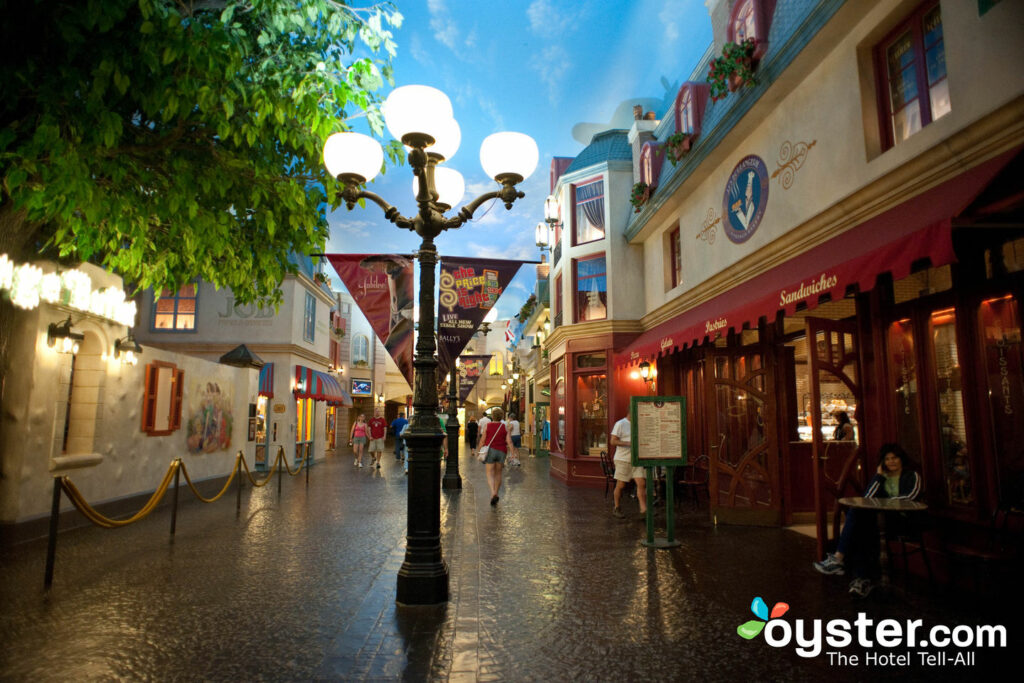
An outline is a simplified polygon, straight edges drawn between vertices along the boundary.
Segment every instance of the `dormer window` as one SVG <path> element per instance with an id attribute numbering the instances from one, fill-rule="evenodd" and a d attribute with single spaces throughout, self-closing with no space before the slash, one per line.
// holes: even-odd
<path id="1" fill-rule="evenodd" d="M 674 132 L 688 134 L 695 137 L 700 133 L 702 118 L 709 92 L 709 87 L 707 83 L 699 83 L 690 81 L 685 83 L 681 86 L 676 98 L 674 107 L 676 128 Z"/>
<path id="2" fill-rule="evenodd" d="M 738 44 L 751 38 L 755 41 L 756 47 L 752 58 L 757 60 L 763 57 L 767 49 L 768 41 L 768 27 L 767 20 L 771 13 L 765 9 L 774 9 L 774 0 L 739 0 L 733 7 L 727 29 L 727 38 L 729 42 Z M 770 3 L 771 7 L 765 7 Z"/>
<path id="3" fill-rule="evenodd" d="M 652 189 L 657 186 L 661 171 L 661 168 L 664 156 L 664 152 L 661 144 L 656 142 L 647 142 L 642 147 L 640 156 L 639 169 L 640 182 L 646 184 Z"/>

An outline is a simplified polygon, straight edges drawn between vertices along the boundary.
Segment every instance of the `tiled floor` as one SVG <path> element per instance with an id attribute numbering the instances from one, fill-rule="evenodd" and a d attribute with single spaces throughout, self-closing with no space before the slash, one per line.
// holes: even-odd
<path id="1" fill-rule="evenodd" d="M 839 665 L 824 653 L 804 659 L 790 647 L 771 648 L 762 634 L 749 641 L 737 635 L 737 626 L 755 618 L 750 609 L 753 598 L 790 604 L 785 619 L 798 631 L 798 621 L 868 618 L 922 619 L 926 625 L 998 623 L 1008 627 L 1011 645 L 1022 644 L 1015 609 L 1005 596 L 984 600 L 931 592 L 912 582 L 906 592 L 851 602 L 843 577 L 822 577 L 811 569 L 815 541 L 786 529 L 710 526 L 701 513 L 687 509 L 679 526 L 680 548 L 652 551 L 639 545 L 644 524 L 614 519 L 602 491 L 569 489 L 548 477 L 547 460 L 523 458 L 524 467 L 508 472 L 500 504 L 490 507 L 482 464 L 463 458 L 463 490 L 442 493 L 442 542 L 450 573 L 450 602 L 438 607 L 399 608 L 395 604 L 396 575 L 404 555 L 407 481 L 398 463 L 387 456 L 382 471 L 356 470 L 348 457 L 330 457 L 313 469 L 307 489 L 302 477 L 285 480 L 280 499 L 274 486 L 244 492 L 242 512 L 236 519 L 233 495 L 213 505 L 182 504 L 175 539 L 168 537 L 169 512 L 165 507 L 140 523 L 116 531 L 83 527 L 60 536 L 54 587 L 42 590 L 45 539 L 4 549 L 0 555 L 0 679 L 24 681 L 109 680 L 589 680 L 924 680 L 954 679 L 990 673 L 1011 657 L 1008 650 L 977 649 L 974 667 L 922 666 L 916 648 L 900 647 L 914 659 L 909 666 Z M 851 647 L 832 649 L 846 655 L 891 652 Z"/>

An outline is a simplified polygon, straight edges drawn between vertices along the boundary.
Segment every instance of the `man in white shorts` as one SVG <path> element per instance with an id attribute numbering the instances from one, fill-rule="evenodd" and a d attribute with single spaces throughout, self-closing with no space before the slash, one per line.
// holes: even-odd
<path id="1" fill-rule="evenodd" d="M 613 459 L 615 471 L 616 486 L 613 493 L 614 504 L 613 515 L 619 518 L 626 517 L 619 507 L 623 490 L 630 480 L 636 482 L 637 496 L 641 515 L 646 516 L 645 471 L 643 467 L 633 467 L 631 463 L 631 425 L 627 416 L 615 423 L 611 432 L 609 445 L 616 448 Z"/>

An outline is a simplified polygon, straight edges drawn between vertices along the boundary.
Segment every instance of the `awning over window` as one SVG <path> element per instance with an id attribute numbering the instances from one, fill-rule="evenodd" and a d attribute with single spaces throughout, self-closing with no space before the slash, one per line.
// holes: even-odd
<path id="1" fill-rule="evenodd" d="M 950 221 L 976 197 L 1016 152 L 1010 152 L 980 165 L 954 179 L 935 187 L 780 265 L 643 333 L 615 357 L 617 366 L 630 365 L 681 349 L 728 332 L 729 328 L 740 330 L 747 322 L 755 327 L 761 315 L 772 321 L 780 309 L 792 316 L 799 304 L 815 309 L 821 296 L 828 293 L 833 301 L 842 298 L 851 284 L 863 292 L 873 288 L 878 274 L 889 272 L 896 281 L 907 276 L 915 262 L 927 258 L 933 268 L 955 261 Z"/>
<path id="2" fill-rule="evenodd" d="M 322 400 L 334 405 L 342 405 L 348 407 L 353 405 L 351 397 L 341 386 L 337 379 L 327 373 L 320 372 L 300 365 L 295 365 L 295 377 L 296 385 L 293 393 L 296 398 L 311 398 L 315 400 Z"/>
<path id="3" fill-rule="evenodd" d="M 273 399 L 274 393 L 273 389 L 274 381 L 274 363 L 265 363 L 260 370 L 258 395 Z"/>

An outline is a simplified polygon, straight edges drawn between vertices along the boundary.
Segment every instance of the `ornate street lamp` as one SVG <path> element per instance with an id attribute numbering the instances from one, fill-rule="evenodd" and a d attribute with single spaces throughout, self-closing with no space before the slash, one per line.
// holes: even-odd
<path id="1" fill-rule="evenodd" d="M 536 245 L 542 253 L 550 249 L 550 228 L 545 222 L 538 222 L 535 228 L 535 237 Z"/>
<path id="2" fill-rule="evenodd" d="M 413 406 L 415 411 L 406 439 L 410 454 L 407 521 L 407 551 L 398 576 L 396 601 L 401 604 L 437 604 L 448 600 L 448 571 L 440 549 L 440 457 L 443 435 L 437 415 L 438 402 L 434 326 L 434 291 L 437 254 L 434 240 L 442 231 L 458 228 L 472 218 L 475 211 L 486 201 L 499 198 L 508 208 L 525 194 L 515 188 L 534 171 L 540 156 L 535 142 L 525 134 L 508 132 L 492 134 L 483 141 L 480 151 L 481 166 L 501 187 L 476 198 L 450 218 L 443 216 L 460 198 L 450 186 L 457 174 L 437 167 L 456 152 L 461 136 L 448 99 L 441 91 L 425 86 L 407 86 L 394 89 L 382 107 L 388 131 L 409 148 L 408 161 L 414 173 L 418 211 L 414 217 L 404 217 L 381 197 L 361 187 L 380 172 L 384 157 L 380 144 L 371 137 L 351 132 L 333 134 L 324 145 L 324 162 L 329 172 L 343 184 L 341 196 L 350 211 L 361 198 L 381 206 L 386 218 L 400 228 L 412 230 L 422 238 L 420 249 L 419 335 L 416 346 Z"/>

